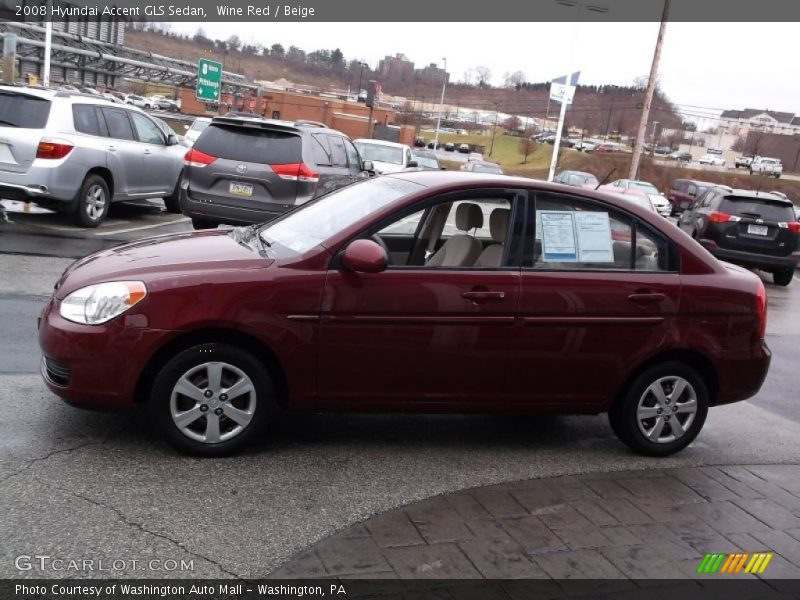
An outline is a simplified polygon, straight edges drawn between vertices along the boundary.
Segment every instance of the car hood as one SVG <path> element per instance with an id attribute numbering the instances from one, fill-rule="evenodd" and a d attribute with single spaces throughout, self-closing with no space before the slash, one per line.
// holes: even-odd
<path id="1" fill-rule="evenodd" d="M 661 206 L 668 203 L 668 200 L 663 196 L 659 194 L 648 194 L 648 196 L 651 200 L 656 206 Z"/>
<path id="2" fill-rule="evenodd" d="M 56 297 L 62 299 L 70 293 L 84 286 L 107 281 L 140 280 L 146 283 L 154 280 L 189 275 L 202 276 L 204 272 L 262 268 L 269 266 L 274 260 L 260 256 L 251 248 L 235 241 L 230 235 L 230 230 L 211 230 L 153 237 L 114 247 L 85 257 L 72 264 L 64 273 L 56 285 Z"/>
<path id="3" fill-rule="evenodd" d="M 400 172 L 405 170 L 404 166 L 399 164 L 386 162 L 378 161 L 373 160 L 372 162 L 375 170 L 381 173 L 393 173 Z"/>

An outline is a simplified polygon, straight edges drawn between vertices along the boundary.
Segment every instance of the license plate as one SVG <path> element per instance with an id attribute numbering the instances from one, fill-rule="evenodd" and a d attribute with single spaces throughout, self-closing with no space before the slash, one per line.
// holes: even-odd
<path id="1" fill-rule="evenodd" d="M 757 225 L 750 224 L 748 227 L 748 233 L 755 235 L 766 236 L 768 233 L 768 227 L 763 225 Z"/>
<path id="2" fill-rule="evenodd" d="M 229 192 L 234 195 L 247 197 L 251 197 L 253 193 L 253 184 L 236 183 L 234 182 L 229 184 Z"/>

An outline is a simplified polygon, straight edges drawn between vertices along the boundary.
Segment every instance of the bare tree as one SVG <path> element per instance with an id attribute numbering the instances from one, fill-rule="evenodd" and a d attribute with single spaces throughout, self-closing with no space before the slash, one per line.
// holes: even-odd
<path id="1" fill-rule="evenodd" d="M 489 82 L 491 78 L 491 71 L 488 67 L 484 66 L 479 66 L 475 68 L 476 75 L 477 73 L 478 86 L 482 88 L 488 87 L 490 85 Z"/>
<path id="2" fill-rule="evenodd" d="M 517 87 L 526 82 L 526 77 L 523 72 L 518 70 L 512 73 L 507 73 L 504 75 L 505 87 Z"/>
<path id="3" fill-rule="evenodd" d="M 519 152 L 524 155 L 523 164 L 528 162 L 528 157 L 531 151 L 532 151 L 536 144 L 527 133 L 520 139 L 518 147 Z"/>
<path id="4" fill-rule="evenodd" d="M 463 83 L 469 86 L 473 85 L 473 82 L 476 76 L 474 68 L 469 68 L 464 71 L 463 78 Z"/>
<path id="5" fill-rule="evenodd" d="M 519 130 L 521 123 L 520 119 L 516 115 L 512 115 L 504 121 L 503 125 L 505 129 L 513 132 L 517 132 Z"/>

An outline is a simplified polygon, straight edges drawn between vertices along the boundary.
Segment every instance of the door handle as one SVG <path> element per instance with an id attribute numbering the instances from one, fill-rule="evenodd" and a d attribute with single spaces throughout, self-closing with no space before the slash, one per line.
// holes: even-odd
<path id="1" fill-rule="evenodd" d="M 462 293 L 462 297 L 466 299 L 474 301 L 487 300 L 503 300 L 505 297 L 505 292 L 489 291 L 468 291 Z"/>
<path id="2" fill-rule="evenodd" d="M 666 295 L 662 293 L 638 292 L 629 295 L 628 298 L 631 301 L 641 303 L 652 303 L 661 302 L 666 299 Z"/>
<path id="3" fill-rule="evenodd" d="M 152 153 L 149 149 L 145 149 L 144 152 L 145 155 L 151 155 Z"/>
<path id="4" fill-rule="evenodd" d="M 111 152 L 116 152 L 116 147 L 114 146 L 109 146 L 108 145 L 107 150 Z"/>

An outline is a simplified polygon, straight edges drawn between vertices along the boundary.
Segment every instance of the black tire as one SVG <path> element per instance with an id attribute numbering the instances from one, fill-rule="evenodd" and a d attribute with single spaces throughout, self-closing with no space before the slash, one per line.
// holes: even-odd
<path id="1" fill-rule="evenodd" d="M 218 227 L 218 223 L 211 221 L 207 219 L 193 217 L 191 218 L 193 229 L 196 230 L 213 229 Z"/>
<path id="2" fill-rule="evenodd" d="M 709 395 L 707 386 L 701 375 L 692 367 L 677 361 L 668 361 L 649 368 L 636 377 L 623 397 L 618 400 L 609 412 L 609 419 L 611 426 L 618 438 L 636 452 L 643 455 L 661 457 L 673 454 L 683 449 L 696 438 L 703 426 L 707 415 L 709 403 Z M 666 406 L 660 408 L 652 395 L 645 393 L 651 385 L 663 380 L 665 385 L 669 386 L 668 378 L 680 378 L 689 384 L 681 396 L 673 400 L 666 396 Z M 682 413 L 684 421 L 688 426 L 682 434 L 676 437 L 670 420 L 680 418 L 670 410 L 678 410 L 683 401 L 675 405 L 675 400 L 684 400 L 693 396 L 696 404 L 696 410 L 691 421 L 686 413 Z M 647 402 L 653 401 L 654 405 L 648 408 L 663 410 L 663 417 L 642 420 L 643 424 L 640 428 L 638 414 L 640 398 Z M 642 429 L 663 419 L 661 433 L 668 431 L 663 441 L 653 441 L 647 437 Z"/>
<path id="3" fill-rule="evenodd" d="M 105 219 L 108 213 L 111 202 L 110 192 L 106 180 L 98 174 L 92 174 L 87 176 L 83 182 L 75 200 L 74 213 L 75 222 L 80 226 L 88 228 L 94 228 L 100 225 Z M 102 201 L 102 207 L 99 206 Z"/>
<path id="4" fill-rule="evenodd" d="M 155 378 L 148 406 L 150 415 L 158 429 L 171 446 L 182 452 L 198 456 L 215 457 L 229 455 L 239 450 L 262 430 L 275 405 L 272 379 L 267 369 L 250 353 L 232 345 L 221 343 L 207 343 L 194 346 L 180 352 L 166 363 Z M 223 394 L 202 395 L 203 390 L 210 391 L 212 387 L 208 381 L 210 374 L 203 366 L 209 363 L 225 363 L 220 380 L 221 390 L 241 380 L 242 373 L 251 381 L 253 390 L 225 402 Z M 233 434 L 229 439 L 212 442 L 195 439 L 180 429 L 172 416 L 173 407 L 180 412 L 197 409 L 199 416 L 187 426 L 187 431 L 196 436 L 209 436 L 209 417 L 216 418 L 221 438 Z M 196 386 L 200 394 L 200 401 L 176 393 L 173 405 L 173 391 L 179 381 L 194 370 L 199 382 Z M 238 424 L 223 411 L 237 408 L 240 414 L 250 414 L 250 420 L 244 425 Z"/>
<path id="5" fill-rule="evenodd" d="M 794 268 L 787 268 L 779 271 L 773 272 L 773 282 L 777 285 L 784 286 L 788 286 L 792 282 L 794 275 Z"/>
<path id="6" fill-rule="evenodd" d="M 167 212 L 177 214 L 181 214 L 182 212 L 179 200 L 180 195 L 181 177 L 179 176 L 172 194 L 169 196 L 162 198 Z"/>

